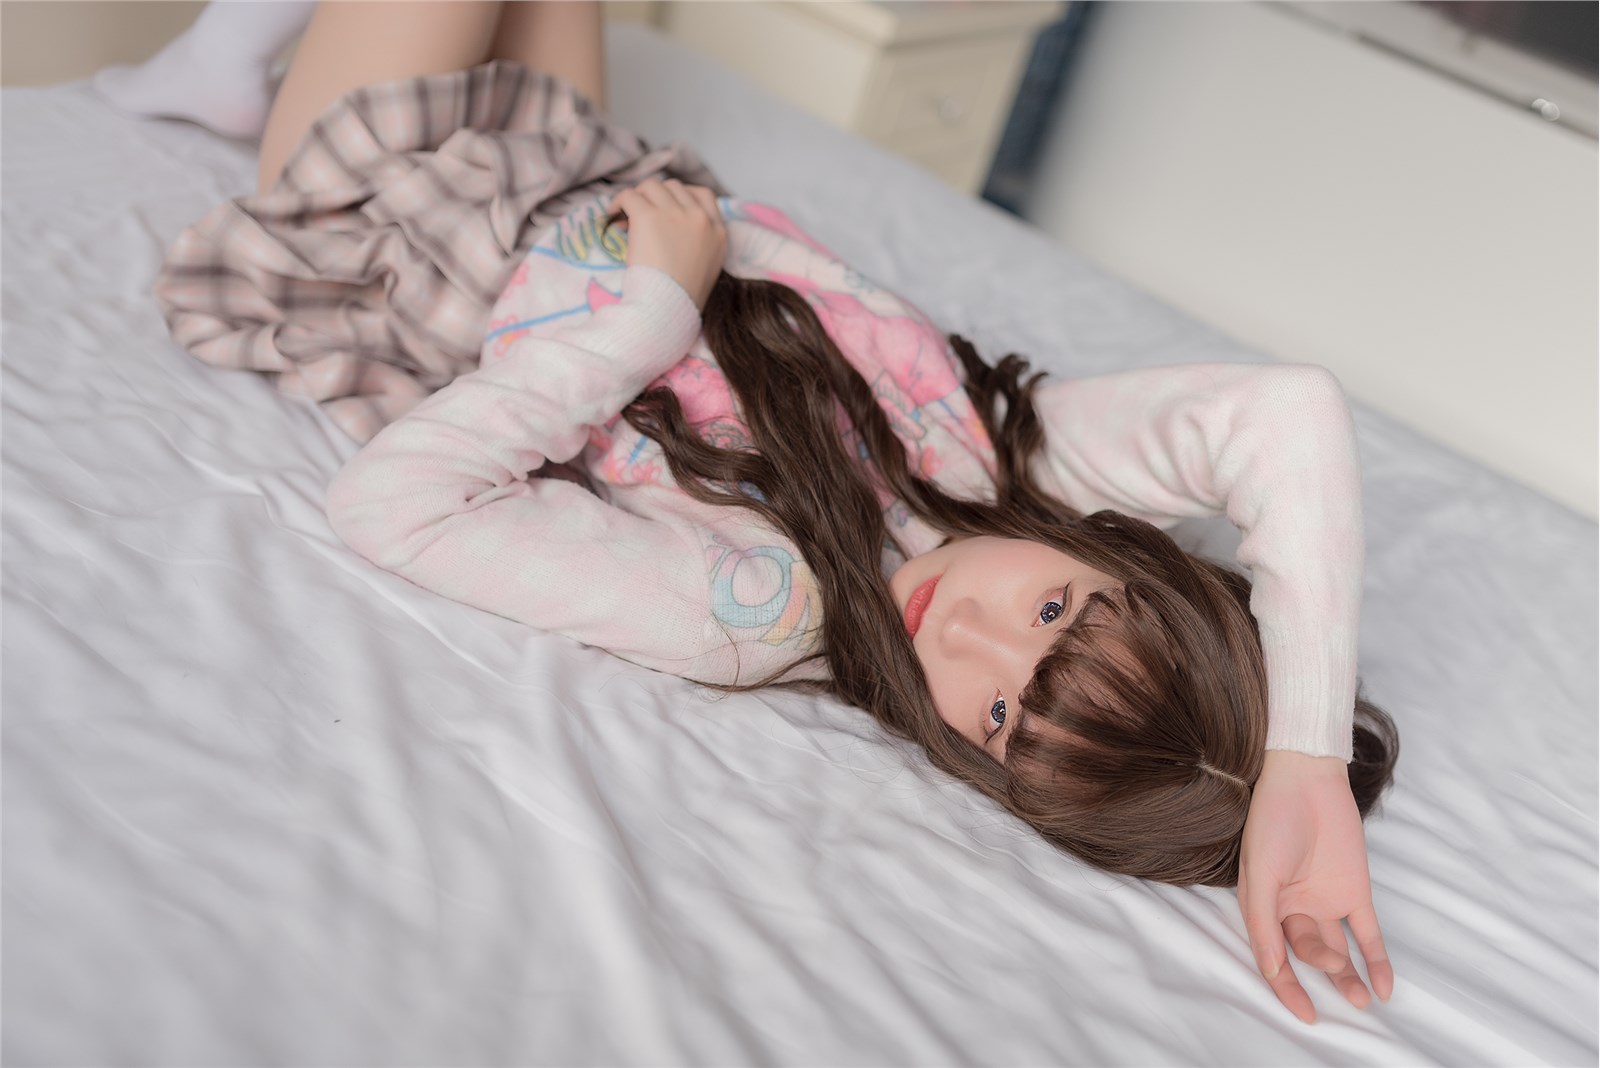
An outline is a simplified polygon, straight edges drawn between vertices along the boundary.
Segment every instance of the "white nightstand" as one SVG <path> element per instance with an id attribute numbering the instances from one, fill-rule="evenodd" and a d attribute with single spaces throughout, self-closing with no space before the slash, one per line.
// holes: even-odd
<path id="1" fill-rule="evenodd" d="M 739 0 L 734 2 L 670 0 L 660 7 L 659 26 L 670 36 L 713 57 L 796 106 L 924 165 L 956 188 L 974 195 L 981 191 L 1039 28 L 1064 16 L 1071 0 Z"/>

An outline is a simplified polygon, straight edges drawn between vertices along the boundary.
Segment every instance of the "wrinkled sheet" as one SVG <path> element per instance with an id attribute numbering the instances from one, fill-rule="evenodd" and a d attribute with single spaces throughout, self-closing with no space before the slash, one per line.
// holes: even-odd
<path id="1" fill-rule="evenodd" d="M 172 343 L 148 293 L 163 247 L 210 206 L 253 187 L 253 149 L 187 124 L 120 118 L 78 84 L 4 91 L 3 607 L 3 1054 L 6 1065 L 930 1064 L 1593 1064 L 1596 1057 L 1596 524 L 1358 406 L 1370 546 L 1360 663 L 1369 694 L 1397 717 L 1404 741 L 1397 786 L 1368 829 L 1376 903 L 1399 978 L 1393 1001 L 1364 1013 L 1343 1002 L 1322 975 L 1297 967 L 1322 1012 L 1314 1028 L 1291 1019 L 1254 972 L 1232 892 L 1144 885 L 1086 870 L 847 706 L 793 694 L 720 696 L 425 592 L 362 561 L 336 541 L 321 512 L 322 487 L 355 447 L 309 400 L 282 395 L 262 377 L 205 366 Z M 607 27 L 613 113 L 656 144 L 683 138 L 741 195 L 776 204 L 845 258 L 993 356 L 1017 350 L 1066 375 L 1207 360 L 1269 360 L 1084 262 L 1012 217 L 756 91 L 643 26 Z M 1217 522 L 1183 528 L 1190 546 L 1230 555 L 1237 537 Z"/>

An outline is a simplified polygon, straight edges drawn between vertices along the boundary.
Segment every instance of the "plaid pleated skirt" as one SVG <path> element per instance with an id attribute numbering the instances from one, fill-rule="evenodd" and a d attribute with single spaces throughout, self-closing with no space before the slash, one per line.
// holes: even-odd
<path id="1" fill-rule="evenodd" d="M 229 199 L 181 233 L 166 252 L 153 292 L 174 339 L 196 357 L 215 366 L 267 373 L 284 392 L 310 397 L 352 438 L 362 444 L 429 394 L 477 367 L 489 313 L 512 273 L 543 229 L 583 201 L 655 178 L 673 177 L 731 195 L 691 147 L 677 142 L 657 149 L 605 117 L 586 96 L 565 81 L 514 62 L 495 60 L 468 70 L 398 80 L 354 89 L 330 105 L 309 128 L 269 193 Z"/>

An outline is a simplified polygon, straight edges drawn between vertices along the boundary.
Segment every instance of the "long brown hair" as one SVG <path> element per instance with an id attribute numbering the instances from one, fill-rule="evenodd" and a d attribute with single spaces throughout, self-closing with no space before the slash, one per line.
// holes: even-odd
<path id="1" fill-rule="evenodd" d="M 778 676 L 715 688 L 736 692 L 774 684 L 830 693 L 869 712 L 891 732 L 921 744 L 935 765 L 1001 804 L 1064 850 L 1104 870 L 1175 884 L 1235 885 L 1251 788 L 1262 768 L 1267 724 L 1266 677 L 1247 577 L 1183 550 L 1158 527 L 1109 510 L 1085 516 L 1038 489 L 1028 465 L 1045 438 L 1031 395 L 1043 375 L 1014 353 L 990 367 L 960 335 L 947 335 L 966 372 L 965 388 L 992 440 L 998 462 L 994 502 L 956 499 L 908 469 L 906 450 L 866 383 L 843 356 L 802 294 L 782 284 L 721 273 L 702 311 L 703 332 L 750 431 L 752 447 L 725 449 L 705 441 L 686 420 L 675 392 L 662 386 L 642 393 L 621 413 L 631 426 L 660 445 L 677 484 L 698 501 L 753 510 L 793 542 L 816 577 L 823 604 L 820 652 L 828 667 L 828 682 L 777 683 Z M 885 544 L 899 545 L 880 508 L 877 487 L 885 486 L 917 516 L 954 537 L 989 535 L 1047 543 L 1120 581 L 1119 586 L 1092 594 L 1039 663 L 1018 701 L 1022 717 L 999 763 L 943 720 L 880 568 Z M 1399 744 L 1393 721 L 1357 691 L 1351 785 L 1363 819 L 1392 780 Z M 850 456 L 838 430 L 841 407 L 871 464 Z"/>

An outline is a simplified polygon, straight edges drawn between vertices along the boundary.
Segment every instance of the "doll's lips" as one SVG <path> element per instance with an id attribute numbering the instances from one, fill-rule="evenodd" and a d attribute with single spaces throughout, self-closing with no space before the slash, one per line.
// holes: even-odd
<path id="1" fill-rule="evenodd" d="M 910 636 L 914 637 L 920 627 L 924 615 L 933 595 L 936 586 L 941 576 L 936 576 L 918 586 L 912 593 L 905 608 L 904 617 L 906 627 Z"/>

